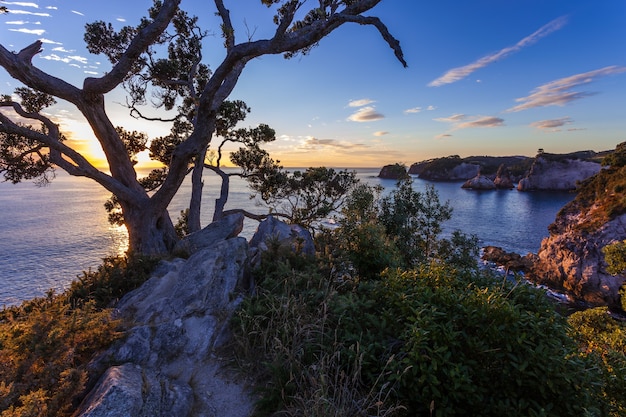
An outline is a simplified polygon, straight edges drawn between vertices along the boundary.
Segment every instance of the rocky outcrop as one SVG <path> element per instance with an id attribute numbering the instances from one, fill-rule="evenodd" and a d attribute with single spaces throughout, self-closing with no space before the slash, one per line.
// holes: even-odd
<path id="1" fill-rule="evenodd" d="M 269 216 L 264 221 L 260 223 L 256 232 L 250 241 L 249 246 L 250 264 L 254 267 L 258 266 L 261 261 L 261 254 L 268 250 L 269 245 L 275 244 L 284 250 L 289 250 L 299 254 L 310 256 L 315 255 L 315 245 L 311 233 L 305 228 L 301 226 L 293 224 L 290 225 L 278 220 L 274 216 Z"/>
<path id="2" fill-rule="evenodd" d="M 481 259 L 485 261 L 490 262 L 503 267 L 506 271 L 519 272 L 525 273 L 531 270 L 533 266 L 533 260 L 532 256 L 522 256 L 519 254 L 511 252 L 507 252 L 500 247 L 492 246 L 487 246 L 482 249 Z"/>
<path id="3" fill-rule="evenodd" d="M 509 169 L 503 164 L 501 164 L 498 169 L 494 180 L 494 184 L 497 189 L 514 189 L 514 182 L 512 176 Z"/>
<path id="4" fill-rule="evenodd" d="M 586 160 L 563 158 L 565 159 L 547 158 L 539 155 L 533 163 L 527 175 L 519 181 L 517 189 L 520 191 L 543 190 L 558 191 L 568 191 L 575 190 L 578 183 L 598 173 L 601 168 L 600 163 Z"/>
<path id="5" fill-rule="evenodd" d="M 621 299 L 620 290 L 626 279 L 625 273 L 615 276 L 608 274 L 603 248 L 611 243 L 623 241 L 626 236 L 626 142 L 617 146 L 614 152 L 608 153 L 603 160 L 606 167 L 582 183 L 575 198 L 558 213 L 556 219 L 549 227 L 550 236 L 543 240 L 532 269 L 529 278 L 534 281 L 564 292 L 568 295 L 591 306 L 606 305 L 615 311 L 620 311 L 625 304 Z"/>
<path id="6" fill-rule="evenodd" d="M 474 156 L 462 158 L 456 155 L 445 157 L 432 159 L 412 164 L 409 170 L 409 174 L 416 175 L 423 179 L 438 181 L 465 181 L 476 176 L 479 171 L 493 179 L 499 166 L 503 165 L 509 167 L 511 177 L 517 182 L 530 167 L 532 159 L 524 156 L 504 156 L 500 157 L 492 156 Z"/>
<path id="7" fill-rule="evenodd" d="M 397 180 L 409 177 L 405 166 L 401 164 L 393 164 L 391 165 L 385 165 L 380 171 L 378 177 L 385 179 L 393 179 Z"/>
<path id="8" fill-rule="evenodd" d="M 218 241 L 198 251 L 187 260 L 179 259 L 161 264 L 154 276 L 138 289 L 126 295 L 118 304 L 117 317 L 130 324 L 126 331 L 127 337 L 106 354 L 116 366 L 109 368 L 97 386 L 86 399 L 77 414 L 82 417 L 127 416 L 213 416 L 248 417 L 253 411 L 252 396 L 244 386 L 227 377 L 217 353 L 223 341 L 229 318 L 239 302 L 237 287 L 245 275 L 248 245 L 244 238 L 232 238 Z"/>
<path id="9" fill-rule="evenodd" d="M 482 190 L 492 190 L 496 188 L 493 180 L 487 176 L 483 175 L 479 171 L 477 175 L 473 178 L 465 182 L 461 187 L 465 189 Z"/>
<path id="10" fill-rule="evenodd" d="M 94 369 L 113 362 L 85 399 L 75 415 L 82 417 L 141 417 L 164 416 L 189 417 L 249 417 L 254 411 L 255 398 L 248 386 L 232 375 L 224 365 L 220 355 L 229 339 L 228 325 L 235 309 L 252 286 L 249 270 L 251 260 L 260 259 L 261 254 L 274 242 L 283 249 L 305 254 L 314 254 L 315 249 L 311 235 L 306 229 L 293 225 L 288 225 L 271 217 L 261 223 L 249 245 L 246 239 L 236 236 L 241 229 L 242 218 L 239 214 L 229 216 L 186 238 L 178 250 L 192 255 L 187 259 L 178 258 L 161 262 L 150 279 L 139 288 L 127 294 L 117 305 L 115 317 L 124 321 L 126 337 L 100 356 L 99 363 L 93 363 Z"/>
<path id="11" fill-rule="evenodd" d="M 610 243 L 623 240 L 626 235 L 626 215 L 622 215 L 595 228 L 584 228 L 580 226 L 589 222 L 588 214 L 562 212 L 557 219 L 558 226 L 551 228 L 550 236 L 543 240 L 531 272 L 529 276 L 532 281 L 563 291 L 575 299 L 592 306 L 607 305 L 614 309 L 621 309 L 619 289 L 625 282 L 625 276 L 612 276 L 607 272 L 602 248 Z"/>

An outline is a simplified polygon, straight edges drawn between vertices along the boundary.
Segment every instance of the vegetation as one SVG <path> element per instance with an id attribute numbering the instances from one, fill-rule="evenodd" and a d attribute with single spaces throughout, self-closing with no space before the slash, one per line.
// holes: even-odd
<path id="1" fill-rule="evenodd" d="M 309 260 L 271 248 L 256 274 L 259 284 L 256 294 L 245 300 L 233 322 L 235 349 L 240 367 L 262 380 L 258 415 L 315 416 L 451 416 L 458 415 L 503 416 L 589 416 L 622 415 L 625 383 L 618 342 L 623 333 L 612 333 L 612 346 L 602 342 L 589 348 L 591 342 L 602 338 L 608 328 L 624 330 L 621 325 L 598 319 L 585 329 L 577 314 L 568 321 L 557 313 L 543 291 L 498 277 L 479 268 L 475 260 L 476 240 L 458 233 L 443 240 L 439 224 L 450 216 L 448 205 L 440 203 L 433 189 L 424 194 L 413 191 L 410 182 L 400 182 L 396 191 L 382 198 L 378 189 L 359 184 L 346 201 L 338 228 L 317 238 L 321 257 Z M 399 234 L 403 228 L 418 233 L 414 240 L 405 239 L 413 233 Z M 578 329 L 574 336 L 571 325 Z"/>
<path id="2" fill-rule="evenodd" d="M 111 305 L 122 295 L 145 281 L 155 264 L 155 259 L 143 259 L 109 258 L 95 271 L 85 272 L 79 281 L 74 282 L 69 290 L 59 295 L 49 292 L 46 297 L 32 300 L 0 311 L 0 417 L 70 416 L 104 370 L 108 360 L 104 357 L 94 363 L 90 361 L 123 335 L 121 323 L 111 318 Z"/>
<path id="3" fill-rule="evenodd" d="M 180 8 L 181 0 L 155 0 L 147 16 L 116 31 L 111 23 L 99 21 L 87 25 L 84 39 L 90 53 L 104 55 L 112 67 L 101 77 L 88 77 L 83 82 L 68 83 L 56 76 L 42 72 L 31 60 L 44 46 L 40 40 L 14 54 L 0 44 L 0 65 L 24 87 L 11 94 L 1 95 L 0 100 L 0 172 L 9 182 L 37 179 L 42 183 L 52 180 L 55 167 L 62 169 L 71 175 L 89 178 L 112 193 L 128 231 L 130 252 L 137 254 L 168 254 L 178 239 L 174 224 L 166 209 L 186 177 L 191 174 L 194 199 L 190 203 L 187 219 L 192 229 L 197 227 L 204 163 L 214 135 L 219 133 L 219 119 L 223 106 L 249 61 L 265 55 L 281 54 L 288 58 L 301 54 L 305 55 L 325 37 L 345 24 L 357 24 L 375 28 L 405 67 L 401 46 L 380 19 L 366 14 L 381 0 L 332 0 L 316 3 L 287 0 L 262 0 L 256 5 L 274 10 L 273 27 L 260 32 L 273 34 L 267 39 L 255 39 L 254 33 L 241 33 L 234 28 L 225 0 L 214 0 L 212 10 L 204 8 L 201 13 L 217 15 L 221 27 L 206 31 L 198 26 L 198 18 Z M 47 115 L 47 109 L 59 99 L 72 104 L 91 128 L 108 162 L 108 169 L 99 170 L 80 153 L 69 145 L 59 127 Z M 167 124 L 171 134 L 151 139 L 141 132 L 129 132 L 114 125 L 105 108 L 105 95 L 120 86 L 127 91 L 127 106 L 131 115 L 150 123 Z M 166 162 L 166 170 L 155 173 L 153 179 L 146 181 L 137 178 L 135 153 L 150 142 L 153 159 Z M 224 47 L 223 60 L 211 69 L 207 63 L 204 43 L 215 39 Z M 246 110 L 235 106 L 234 111 Z"/>

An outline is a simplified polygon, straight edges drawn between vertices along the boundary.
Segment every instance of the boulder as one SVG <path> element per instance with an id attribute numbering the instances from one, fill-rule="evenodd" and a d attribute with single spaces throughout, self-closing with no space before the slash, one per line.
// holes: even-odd
<path id="1" fill-rule="evenodd" d="M 496 176 L 494 180 L 494 184 L 497 189 L 514 189 L 514 182 L 511 174 L 509 170 L 503 164 L 499 166 L 497 171 Z"/>
<path id="2" fill-rule="evenodd" d="M 526 176 L 519 181 L 517 189 L 520 191 L 543 190 L 558 191 L 568 191 L 575 190 L 578 183 L 596 174 L 600 171 L 601 167 L 600 163 L 578 159 L 549 159 L 538 155 Z"/>
<path id="3" fill-rule="evenodd" d="M 243 213 L 236 213 L 224 217 L 216 222 L 213 222 L 201 230 L 191 234 L 180 240 L 176 245 L 173 253 L 187 256 L 192 254 L 201 249 L 210 245 L 214 242 L 238 236 L 243 229 L 244 217 Z"/>
<path id="4" fill-rule="evenodd" d="M 477 175 L 473 178 L 466 181 L 461 187 L 467 189 L 480 190 L 492 190 L 496 188 L 493 180 L 485 175 L 481 175 L 480 170 Z"/>
<path id="5" fill-rule="evenodd" d="M 178 259 L 163 263 L 146 283 L 120 300 L 115 316 L 129 325 L 125 330 L 127 337 L 113 346 L 106 354 L 113 363 L 122 364 L 109 369 L 81 406 L 77 416 L 192 416 L 249 417 L 253 410 L 252 396 L 243 384 L 236 383 L 234 378 L 227 377 L 218 355 L 219 349 L 227 338 L 228 321 L 242 298 L 238 289 L 246 274 L 247 267 L 248 245 L 244 237 L 216 241 L 211 245 L 197 250 L 188 260 Z"/>
<path id="6" fill-rule="evenodd" d="M 528 256 L 522 256 L 519 254 L 511 252 L 507 252 L 500 247 L 492 246 L 487 246 L 483 248 L 482 259 L 488 262 L 492 262 L 499 266 L 504 267 L 507 271 L 522 272 L 526 272 L 530 270 L 533 264 L 532 257 Z"/>

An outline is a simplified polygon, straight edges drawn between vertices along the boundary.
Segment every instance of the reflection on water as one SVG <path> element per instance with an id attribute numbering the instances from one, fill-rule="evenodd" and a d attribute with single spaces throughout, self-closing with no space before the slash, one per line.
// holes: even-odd
<path id="1" fill-rule="evenodd" d="M 38 189 L 31 183 L 16 184 L 0 183 L 0 232 L 3 236 L 0 240 L 0 305 L 17 303 L 21 300 L 43 295 L 50 287 L 60 292 L 83 271 L 97 267 L 104 257 L 122 254 L 129 248 L 125 227 L 110 226 L 103 205 L 111 194 L 87 179 L 59 174 L 50 186 Z M 506 190 L 484 192 L 461 189 L 459 183 L 433 183 L 416 179 L 413 187 L 423 192 L 428 184 L 434 184 L 442 202 L 449 201 L 453 209 L 453 218 L 444 225 L 447 234 L 456 229 L 477 235 L 482 245 L 495 245 L 523 254 L 537 251 L 542 238 L 548 235 L 547 228 L 560 208 L 574 197 L 570 193 L 524 193 Z M 243 208 L 261 214 L 263 209 L 255 205 L 243 180 L 232 178 L 229 202 L 226 209 Z M 220 186 L 216 176 L 206 174 L 202 222 L 208 225 L 213 213 L 212 206 Z M 186 181 L 168 209 L 174 220 L 189 203 L 190 183 Z M 378 169 L 358 169 L 358 178 L 373 185 L 381 184 L 389 193 L 396 181 L 377 179 Z M 258 223 L 246 219 L 242 236 L 251 237 Z"/>

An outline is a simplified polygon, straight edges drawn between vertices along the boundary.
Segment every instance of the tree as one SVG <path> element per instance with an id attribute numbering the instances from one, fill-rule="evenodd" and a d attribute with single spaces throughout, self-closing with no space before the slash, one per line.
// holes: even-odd
<path id="1" fill-rule="evenodd" d="M 41 51 L 42 42 L 38 41 L 14 54 L 0 44 L 0 65 L 14 78 L 24 84 L 27 90 L 16 99 L 3 95 L 0 106 L 14 114 L 0 113 L 0 173 L 13 182 L 36 178 L 50 179 L 55 166 L 73 175 L 90 178 L 112 193 L 119 204 L 129 236 L 129 251 L 144 254 L 161 254 L 170 251 L 178 238 L 167 207 L 192 167 L 195 188 L 213 135 L 217 128 L 219 110 L 234 88 L 242 71 L 252 59 L 270 54 L 282 54 L 287 57 L 308 53 L 323 38 L 346 23 L 373 26 L 393 50 L 402 64 L 406 66 L 399 43 L 379 18 L 363 15 L 378 4 L 381 0 L 325 0 L 305 11 L 305 3 L 297 0 L 260 0 L 263 4 L 276 10 L 274 21 L 276 29 L 272 38 L 256 40 L 248 39 L 239 43 L 224 0 L 214 0 L 214 9 L 221 22 L 221 33 L 224 39 L 225 56 L 212 73 L 203 61 L 202 42 L 207 33 L 198 27 L 197 20 L 179 8 L 181 0 L 155 0 L 149 14 L 135 26 L 127 26 L 116 32 L 110 23 L 98 22 L 87 25 L 85 39 L 90 52 L 105 55 L 112 64 L 111 70 L 101 77 L 87 77 L 81 89 L 32 65 L 32 58 Z M 167 168 L 151 192 L 138 180 L 132 158 L 119 130 L 114 126 L 105 109 L 105 95 L 122 85 L 128 93 L 128 106 L 133 116 L 151 121 L 172 124 L 171 134 L 155 142 L 162 144 L 160 157 L 167 161 Z M 77 151 L 66 144 L 58 126 L 42 114 L 42 110 L 53 103 L 55 98 L 72 103 L 90 125 L 107 159 L 110 173 L 99 170 Z M 172 117 L 153 117 L 141 112 L 150 94 L 155 105 Z M 18 116 L 30 123 L 20 124 L 11 116 Z M 165 57 L 158 56 L 163 49 L 167 51 Z"/>

